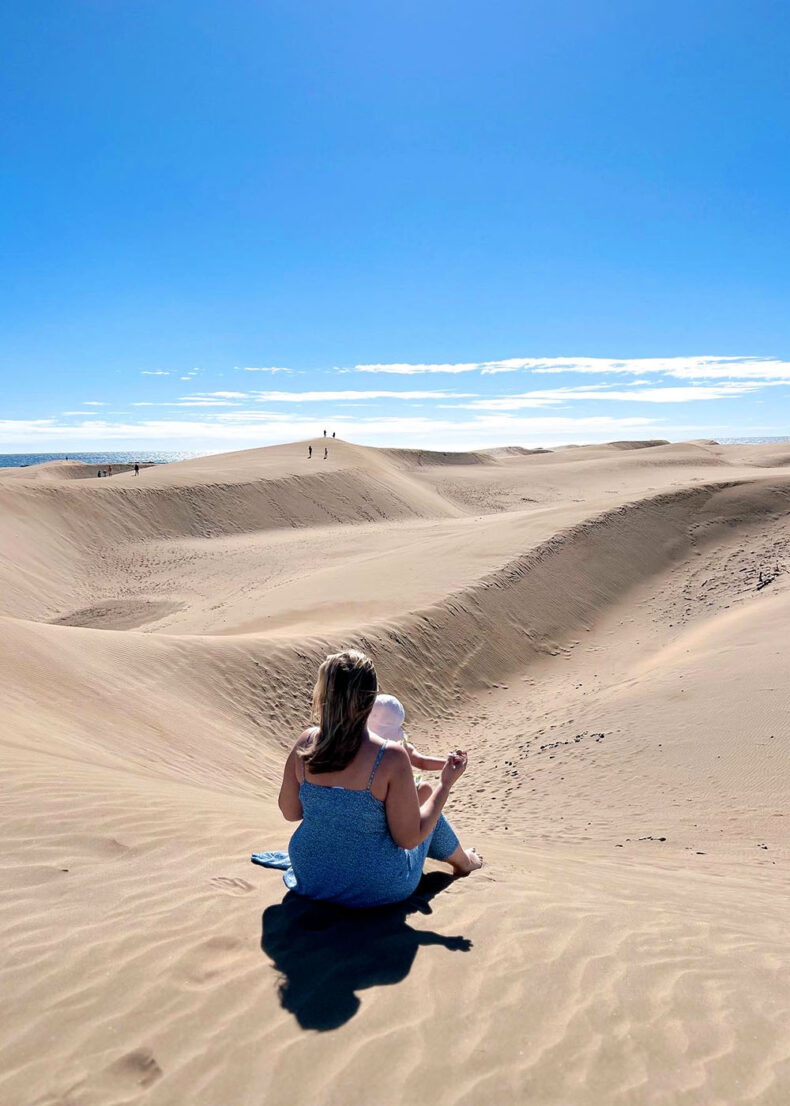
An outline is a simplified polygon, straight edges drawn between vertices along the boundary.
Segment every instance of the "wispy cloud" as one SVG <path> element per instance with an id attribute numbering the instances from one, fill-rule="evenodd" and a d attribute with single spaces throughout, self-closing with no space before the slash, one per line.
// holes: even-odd
<path id="1" fill-rule="evenodd" d="M 239 406 L 234 401 L 225 399 L 203 399 L 196 397 L 194 398 L 187 398 L 168 405 L 174 407 L 210 408 L 221 407 L 228 407 Z"/>
<path id="2" fill-rule="evenodd" d="M 468 363 L 388 363 L 359 364 L 350 369 L 339 368 L 335 371 L 342 373 L 352 372 L 371 373 L 382 373 L 400 375 L 413 375 L 431 373 L 447 373 L 456 374 L 481 370 L 486 363 L 470 362 Z"/>
<path id="3" fill-rule="evenodd" d="M 96 407 L 106 406 L 106 402 L 102 401 L 83 401 L 83 406 L 87 406 Z"/>
<path id="4" fill-rule="evenodd" d="M 552 362 L 536 363 L 530 367 L 533 372 L 540 374 L 580 373 L 601 375 L 622 374 L 639 376 L 657 374 L 688 380 L 723 379 L 790 380 L 790 361 L 750 356 L 696 356 L 690 357 L 655 358 L 621 360 L 597 358 L 557 359 Z"/>
<path id="5" fill-rule="evenodd" d="M 234 400 L 229 399 L 193 396 L 174 401 L 135 401 L 129 404 L 133 407 L 151 407 L 164 408 L 197 407 L 214 408 L 239 406 Z"/>
<path id="6" fill-rule="evenodd" d="M 356 390 L 306 391 L 301 392 L 273 391 L 227 392 L 223 391 L 199 393 L 189 396 L 182 397 L 182 401 L 209 400 L 213 398 L 233 398 L 253 400 L 257 402 L 296 403 L 328 403 L 355 400 L 393 399 L 398 400 L 474 398 L 477 393 L 463 392 L 453 392 L 442 390 L 410 390 L 406 391 L 360 389 Z"/>
<path id="7" fill-rule="evenodd" d="M 163 370 L 141 370 L 141 375 L 162 376 L 167 376 L 171 375 L 169 371 Z"/>
<path id="8" fill-rule="evenodd" d="M 192 395 L 181 397 L 182 401 L 186 401 L 200 399 L 209 399 L 213 398 L 224 399 L 248 399 L 251 393 L 236 391 L 229 391 L 226 390 L 203 393 L 197 393 Z"/>
<path id="9" fill-rule="evenodd" d="M 653 404 L 697 402 L 739 397 L 776 382 L 756 381 L 739 381 L 708 385 L 699 385 L 633 388 L 626 390 L 612 390 L 611 386 L 600 385 L 539 390 L 512 395 L 476 399 L 470 402 L 454 405 L 465 409 L 506 411 L 524 409 L 532 407 L 565 406 L 574 402 L 600 401 L 617 403 L 622 402 L 649 403 Z"/>
<path id="10" fill-rule="evenodd" d="M 282 373 L 287 374 L 291 374 L 295 371 L 289 367 L 275 366 L 256 367 L 248 366 L 241 368 L 239 366 L 235 366 L 236 371 L 252 372 L 256 372 L 274 374 Z"/>
<path id="11" fill-rule="evenodd" d="M 518 372 L 545 374 L 579 373 L 604 375 L 619 374 L 640 376 L 658 374 L 689 380 L 714 379 L 790 379 L 790 361 L 754 356 L 691 356 L 687 357 L 617 359 L 580 357 L 534 358 L 512 358 L 497 360 L 450 363 L 383 363 L 357 364 L 351 369 L 337 369 L 338 372 L 378 373 L 399 375 L 480 373 L 484 375 Z"/>

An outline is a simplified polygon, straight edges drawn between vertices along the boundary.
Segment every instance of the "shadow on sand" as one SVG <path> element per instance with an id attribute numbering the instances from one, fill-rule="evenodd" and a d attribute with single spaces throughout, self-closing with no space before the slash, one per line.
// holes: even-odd
<path id="1" fill-rule="evenodd" d="M 454 881 L 452 875 L 433 872 L 424 875 L 414 894 L 402 903 L 368 910 L 355 910 L 303 898 L 289 891 L 280 904 L 268 907 L 263 913 L 261 946 L 282 976 L 279 986 L 281 1005 L 292 1014 L 303 1028 L 325 1031 L 337 1028 L 352 1018 L 359 1009 L 360 1000 L 356 992 L 370 987 L 389 985 L 402 981 L 409 974 L 419 946 L 438 945 L 453 951 L 469 951 L 472 942 L 461 936 L 444 936 L 431 931 L 413 929 L 405 920 L 412 913 L 431 914 L 430 900 Z"/>

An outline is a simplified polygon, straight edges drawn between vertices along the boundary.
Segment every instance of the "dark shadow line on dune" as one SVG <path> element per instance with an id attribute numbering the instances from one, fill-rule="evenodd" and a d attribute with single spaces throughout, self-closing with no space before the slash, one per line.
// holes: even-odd
<path id="1" fill-rule="evenodd" d="M 402 903 L 368 910 L 354 910 L 305 898 L 289 891 L 280 903 L 269 907 L 263 912 L 261 946 L 280 975 L 279 994 L 282 1007 L 291 1012 L 302 1028 L 323 1031 L 334 1029 L 349 1021 L 361 1007 L 357 992 L 370 987 L 391 985 L 402 981 L 412 968 L 418 948 L 435 944 L 453 951 L 468 951 L 473 945 L 467 938 L 414 929 L 405 920 L 413 913 L 431 914 L 430 900 L 454 881 L 450 874 L 432 872 L 424 875 L 414 894 Z"/>

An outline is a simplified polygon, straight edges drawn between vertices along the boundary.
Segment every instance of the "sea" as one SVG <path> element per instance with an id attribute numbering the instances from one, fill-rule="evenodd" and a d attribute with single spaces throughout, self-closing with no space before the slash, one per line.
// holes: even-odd
<path id="1" fill-rule="evenodd" d="M 102 453 L 36 453 L 0 454 L 0 467 L 21 467 L 59 460 L 74 460 L 93 465 L 149 463 L 159 464 L 184 460 L 203 455 L 200 451 L 141 451 L 137 453 L 121 451 L 111 451 Z"/>

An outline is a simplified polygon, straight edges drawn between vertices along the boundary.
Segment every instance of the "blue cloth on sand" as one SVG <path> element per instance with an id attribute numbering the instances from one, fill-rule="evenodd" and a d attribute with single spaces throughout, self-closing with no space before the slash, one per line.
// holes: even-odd
<path id="1" fill-rule="evenodd" d="M 258 865 L 269 868 L 287 870 L 291 865 L 289 856 L 287 852 L 279 851 L 269 851 L 267 852 L 253 853 L 250 858 L 251 862 Z"/>
<path id="2" fill-rule="evenodd" d="M 253 853 L 251 860 L 266 867 L 285 869 L 283 879 L 287 887 L 311 898 L 335 902 L 354 907 L 369 907 L 402 901 L 413 893 L 421 877 L 426 857 L 445 861 L 460 844 L 449 822 L 441 815 L 433 831 L 421 844 L 409 850 L 400 847 L 392 840 L 387 822 L 384 802 L 372 795 L 370 788 L 386 745 L 381 747 L 365 791 L 317 785 L 303 779 L 299 791 L 304 817 L 291 839 L 288 852 Z"/>
<path id="3" fill-rule="evenodd" d="M 268 851 L 259 853 L 252 853 L 250 859 L 252 863 L 265 867 L 284 871 L 283 880 L 286 886 L 292 890 L 296 889 L 296 879 L 294 875 L 288 853 L 281 851 Z"/>

